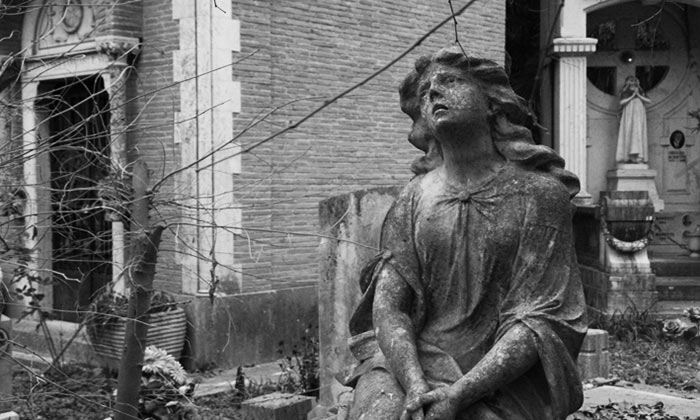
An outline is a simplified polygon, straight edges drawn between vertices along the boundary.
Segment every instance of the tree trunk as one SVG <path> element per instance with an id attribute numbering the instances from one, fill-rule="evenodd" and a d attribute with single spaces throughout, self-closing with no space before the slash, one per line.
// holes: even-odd
<path id="1" fill-rule="evenodd" d="M 134 201 L 131 221 L 132 229 L 136 234 L 132 240 L 131 255 L 127 277 L 130 281 L 128 316 L 126 324 L 125 345 L 119 368 L 117 392 L 117 399 L 114 420 L 129 420 L 138 419 L 138 401 L 145 345 L 148 331 L 148 317 L 146 313 L 150 306 L 159 243 L 164 226 L 157 226 L 151 232 L 148 221 L 148 209 L 149 197 L 147 193 L 148 175 L 146 164 L 139 160 L 135 164 L 133 175 Z"/>

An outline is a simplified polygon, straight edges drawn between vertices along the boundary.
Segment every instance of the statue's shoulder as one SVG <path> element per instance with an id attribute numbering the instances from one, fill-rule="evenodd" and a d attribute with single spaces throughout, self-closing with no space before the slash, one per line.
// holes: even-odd
<path id="1" fill-rule="evenodd" d="M 435 180 L 434 172 L 436 171 L 431 171 L 426 173 L 414 176 L 404 187 L 402 190 L 401 195 L 413 195 L 422 191 L 426 189 L 430 188 L 429 184 Z"/>
<path id="2" fill-rule="evenodd" d="M 416 206 L 425 198 L 432 196 L 441 191 L 441 182 L 442 178 L 436 175 L 434 170 L 429 172 L 415 176 L 402 188 L 396 200 L 397 205 L 403 204 L 405 205 Z"/>
<path id="3" fill-rule="evenodd" d="M 539 170 L 524 168 L 517 165 L 513 165 L 512 176 L 515 184 L 515 188 L 522 193 L 527 195 L 536 201 L 556 201 L 569 202 L 569 193 L 566 187 L 561 181 L 551 174 L 547 172 Z"/>

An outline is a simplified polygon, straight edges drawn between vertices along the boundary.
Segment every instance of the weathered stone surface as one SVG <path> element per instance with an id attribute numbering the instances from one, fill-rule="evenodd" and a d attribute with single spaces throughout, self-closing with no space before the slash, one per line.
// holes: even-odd
<path id="1" fill-rule="evenodd" d="M 188 340 L 195 358 L 183 357 L 187 368 L 200 368 L 212 362 L 222 368 L 231 368 L 246 364 L 270 362 L 279 358 L 279 342 L 283 340 L 286 345 L 300 344 L 308 326 L 317 323 L 317 295 L 315 286 L 307 286 L 253 293 L 217 296 L 212 303 L 208 297 L 198 297 L 185 307 L 190 321 L 188 325 Z"/>
<path id="2" fill-rule="evenodd" d="M 511 90 L 505 71 L 492 62 L 468 57 L 456 47 L 419 59 L 400 88 L 402 110 L 414 120 L 409 142 L 419 147 L 437 141 L 443 159 L 434 160 L 402 190 L 385 219 L 381 232 L 381 250 L 362 271 L 360 286 L 363 295 L 350 320 L 354 354 L 361 362 L 348 382 L 356 384 L 348 419 L 373 418 L 391 420 L 415 415 L 428 418 L 563 418 L 579 407 L 583 392 L 574 359 L 586 330 L 584 296 L 573 247 L 570 198 L 578 192 L 578 179 L 563 169 L 563 160 L 550 149 L 533 144 L 529 129 L 533 123 L 523 101 Z M 512 372 L 525 372 L 518 378 L 509 377 Z M 378 346 L 369 343 L 375 336 Z"/>
<path id="3" fill-rule="evenodd" d="M 0 414 L 0 420 L 20 420 L 19 416 L 16 412 L 12 411 L 9 412 L 1 413 Z"/>
<path id="4" fill-rule="evenodd" d="M 320 261 L 319 299 L 320 380 L 321 384 L 319 403 L 326 406 L 333 406 L 337 403 L 340 393 L 347 390 L 336 379 L 336 375 L 347 376 L 356 362 L 348 347 L 349 331 L 347 327 L 351 316 L 360 298 L 359 278 L 361 269 L 378 250 L 381 225 L 388 210 L 398 194 L 400 188 L 381 188 L 359 191 L 331 198 L 320 203 L 319 211 L 321 233 L 335 239 L 323 238 L 319 248 Z"/>
<path id="5" fill-rule="evenodd" d="M 580 264 L 580 270 L 585 291 L 587 305 L 602 313 L 610 315 L 616 312 L 624 312 L 631 308 L 641 312 L 652 308 L 658 300 L 658 293 L 655 288 L 656 282 L 654 274 L 637 274 L 631 273 L 615 275 L 598 268 Z"/>
<path id="6" fill-rule="evenodd" d="M 241 412 L 243 420 L 307 420 L 307 414 L 312 410 L 314 398 L 305 396 L 283 393 L 272 393 L 244 401 L 241 405 Z"/>
<path id="7" fill-rule="evenodd" d="M 577 359 L 577 363 L 581 380 L 588 380 L 599 377 L 606 378 L 609 374 L 610 363 L 609 344 L 609 337 L 607 331 L 596 329 L 589 329 L 585 337 L 579 354 Z"/>

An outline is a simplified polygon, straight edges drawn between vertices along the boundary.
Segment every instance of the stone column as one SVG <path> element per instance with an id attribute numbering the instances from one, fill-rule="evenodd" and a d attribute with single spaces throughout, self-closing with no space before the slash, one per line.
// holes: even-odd
<path id="1" fill-rule="evenodd" d="M 27 197 L 24 209 L 24 229 L 23 238 L 25 247 L 30 250 L 30 259 L 27 264 L 30 270 L 37 270 L 40 251 L 38 241 L 43 231 L 39 219 L 39 190 L 42 181 L 39 172 L 39 167 L 37 160 L 41 153 L 39 149 L 37 140 L 38 136 L 37 126 L 40 122 L 35 109 L 35 103 L 38 93 L 39 82 L 23 80 L 21 89 L 22 119 L 23 155 L 25 159 L 23 163 L 23 175 Z M 47 294 L 42 303 L 48 307 L 52 307 L 52 287 L 48 286 L 41 290 Z M 13 316 L 20 314 L 27 300 L 22 300 L 14 304 L 22 307 L 21 309 L 17 307 L 13 308 Z M 14 287 L 21 288 L 30 283 L 25 279 L 21 279 Z"/>
<path id="2" fill-rule="evenodd" d="M 118 176 L 125 173 L 127 162 L 126 150 L 127 146 L 126 132 L 127 128 L 125 108 L 126 99 L 126 80 L 128 76 L 127 68 L 119 65 L 102 74 L 105 89 L 108 93 L 110 106 L 110 155 L 111 165 L 110 172 L 114 175 Z M 124 293 L 125 289 L 125 279 L 122 274 L 125 266 L 125 257 L 124 224 L 118 214 L 113 214 L 111 218 L 112 242 L 112 280 L 115 291 Z"/>
<path id="3" fill-rule="evenodd" d="M 579 177 L 581 184 L 581 190 L 574 200 L 582 204 L 588 204 L 593 201 L 587 190 L 587 150 L 586 89 L 587 81 L 586 70 L 587 62 L 586 55 L 594 52 L 597 40 L 593 38 L 558 38 L 553 41 L 553 53 L 557 61 L 557 65 L 555 70 L 554 105 L 555 114 L 554 121 L 555 146 L 566 162 L 566 168 Z"/>
<path id="4" fill-rule="evenodd" d="M 118 176 L 124 175 L 127 164 L 127 138 L 126 134 L 128 127 L 125 107 L 127 102 L 126 83 L 130 73 L 128 62 L 129 57 L 138 53 L 140 46 L 138 38 L 109 35 L 96 38 L 95 43 L 97 51 L 110 57 L 112 61 L 106 71 L 101 73 L 105 90 L 109 96 L 110 124 L 110 156 L 111 166 L 110 171 L 113 175 Z M 115 291 L 125 292 L 125 278 L 122 274 L 125 266 L 126 256 L 125 257 L 124 224 L 118 214 L 114 214 L 112 218 L 112 280 Z"/>

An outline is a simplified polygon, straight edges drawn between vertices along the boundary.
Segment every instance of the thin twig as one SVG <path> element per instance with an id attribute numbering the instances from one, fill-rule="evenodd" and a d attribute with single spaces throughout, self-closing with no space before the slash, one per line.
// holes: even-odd
<path id="1" fill-rule="evenodd" d="M 459 39 L 457 27 L 457 21 L 452 2 L 452 0 L 448 0 L 453 21 L 454 21 L 454 26 L 455 42 L 459 47 L 463 54 L 465 58 L 469 58 L 461 43 Z"/>
<path id="2" fill-rule="evenodd" d="M 640 26 L 652 20 L 656 17 L 662 13 L 667 0 L 664 0 L 659 8 L 654 14 L 640 22 L 633 24 L 629 25 L 632 27 Z"/>
<path id="3" fill-rule="evenodd" d="M 214 5 L 215 9 L 217 9 L 224 13 L 226 13 L 226 11 L 219 6 L 218 5 L 216 0 L 213 0 Z"/>

